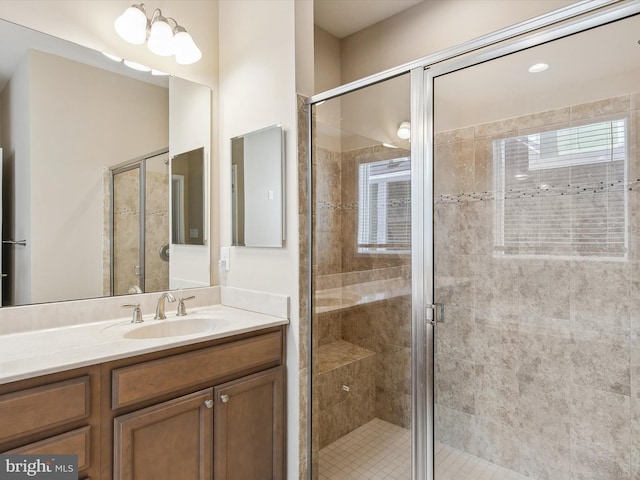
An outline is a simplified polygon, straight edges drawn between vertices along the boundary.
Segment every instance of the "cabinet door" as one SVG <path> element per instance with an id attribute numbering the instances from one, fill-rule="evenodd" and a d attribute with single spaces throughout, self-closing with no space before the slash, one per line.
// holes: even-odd
<path id="1" fill-rule="evenodd" d="M 215 387 L 214 444 L 214 466 L 215 480 L 280 480 L 284 478 L 283 470 L 284 460 L 284 406 L 283 367 L 278 367 Z"/>
<path id="2" fill-rule="evenodd" d="M 208 480 L 212 479 L 213 389 L 207 389 L 118 417 L 114 421 L 114 479 L 125 480 L 148 480 L 169 479 L 192 480 Z"/>

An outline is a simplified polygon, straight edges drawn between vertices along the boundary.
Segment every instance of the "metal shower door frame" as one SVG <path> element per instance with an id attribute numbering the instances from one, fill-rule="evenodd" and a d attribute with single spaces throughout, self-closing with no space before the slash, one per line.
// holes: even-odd
<path id="1" fill-rule="evenodd" d="M 585 0 L 411 62 L 313 96 L 307 100 L 307 128 L 310 133 L 307 143 L 307 207 L 309 216 L 312 211 L 312 105 L 383 82 L 407 73 L 411 75 L 411 145 L 412 259 L 412 372 L 412 480 L 435 480 L 434 461 L 434 328 L 434 252 L 433 203 L 434 131 L 434 79 L 445 74 L 615 21 L 640 13 L 640 2 L 636 0 Z M 312 288 L 312 222 L 308 222 L 307 238 L 308 258 L 308 282 L 307 297 L 308 339 L 312 338 L 311 326 L 313 317 Z M 312 466 L 311 443 L 311 427 L 307 431 L 307 479 L 311 479 Z M 312 399 L 312 368 L 308 368 L 307 398 Z M 312 401 L 307 401 L 307 418 L 312 419 Z M 308 365 L 312 366 L 311 347 L 307 352 Z"/>
<path id="2" fill-rule="evenodd" d="M 110 235 L 110 295 L 115 296 L 115 264 L 114 260 L 115 248 L 114 241 L 115 207 L 115 176 L 133 170 L 138 169 L 139 193 L 138 197 L 139 205 L 139 270 L 140 287 L 143 293 L 145 290 L 145 223 L 146 214 L 145 209 L 145 194 L 146 188 L 145 175 L 146 167 L 144 158 L 130 162 L 125 165 L 116 167 L 110 169 L 110 217 L 109 221 Z"/>

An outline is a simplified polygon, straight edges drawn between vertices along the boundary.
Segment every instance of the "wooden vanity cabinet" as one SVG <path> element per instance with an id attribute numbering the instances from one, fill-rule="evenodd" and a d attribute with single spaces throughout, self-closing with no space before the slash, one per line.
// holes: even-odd
<path id="1" fill-rule="evenodd" d="M 149 479 L 212 480 L 280 480 L 284 478 L 285 329 L 281 326 L 123 359 L 106 363 L 0 385 L 0 452 L 22 454 L 78 454 L 78 478 L 84 480 L 144 480 Z"/>
<path id="2" fill-rule="evenodd" d="M 99 449 L 100 405 L 100 367 L 94 366 L 39 377 L 11 383 L 0 385 L 0 452 L 10 454 L 42 454 L 50 455 L 69 454 L 78 455 L 78 468 L 79 478 L 98 477 L 100 456 Z"/>
<path id="3" fill-rule="evenodd" d="M 215 397 L 214 426 L 214 479 L 219 480 L 282 480 L 284 476 L 284 397 L 284 378 L 281 366 L 214 387 Z"/>
<path id="4" fill-rule="evenodd" d="M 128 480 L 187 479 L 207 480 L 212 478 L 212 460 L 211 456 L 213 432 L 213 389 L 207 389 L 118 417 L 114 421 L 114 478 Z"/>
<path id="5" fill-rule="evenodd" d="M 182 480 L 280 480 L 284 478 L 284 344 L 284 328 L 276 327 L 207 344 L 146 355 L 104 365 L 103 386 L 110 391 L 111 396 L 103 395 L 103 409 L 111 411 L 111 419 L 103 414 L 102 445 L 113 445 L 113 450 L 103 448 L 102 477 L 117 480 L 175 478 Z"/>

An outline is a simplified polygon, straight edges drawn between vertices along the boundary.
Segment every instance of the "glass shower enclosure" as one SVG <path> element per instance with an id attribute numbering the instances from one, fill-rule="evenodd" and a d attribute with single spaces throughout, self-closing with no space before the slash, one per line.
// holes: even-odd
<path id="1" fill-rule="evenodd" d="M 168 290 L 169 283 L 169 151 L 163 150 L 117 166 L 110 169 L 109 222 L 108 229 L 109 247 L 105 252 L 105 271 L 109 274 L 104 283 L 105 293 L 109 295 L 150 292 Z"/>
<path id="2" fill-rule="evenodd" d="M 311 391 L 310 479 L 488 479 L 629 480 L 640 476 L 640 331 L 639 216 L 640 60 L 640 4 L 636 2 L 584 2 L 385 73 L 310 98 L 310 285 Z M 410 122 L 410 139 L 398 138 L 403 122 Z"/>

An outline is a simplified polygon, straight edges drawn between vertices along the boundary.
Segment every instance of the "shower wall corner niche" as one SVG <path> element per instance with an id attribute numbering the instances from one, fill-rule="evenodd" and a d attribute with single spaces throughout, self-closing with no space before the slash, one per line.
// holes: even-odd
<path id="1" fill-rule="evenodd" d="M 203 175 L 209 175 L 210 121 L 210 100 L 200 109 L 209 113 L 198 116 L 198 125 L 193 125 L 185 112 L 195 99 L 210 98 L 210 88 L 177 78 L 156 77 L 131 70 L 104 57 L 101 53 L 1 20 L 1 37 L 11 39 L 12 49 L 5 43 L 0 49 L 0 61 L 4 68 L 0 73 L 0 143 L 5 147 L 3 161 L 3 233 L 6 238 L 26 238 L 27 245 L 4 246 L 2 256 L 4 271 L 9 276 L 3 280 L 3 306 L 8 306 L 92 298 L 109 295 L 110 257 L 110 197 L 106 175 L 109 169 L 168 148 L 171 156 L 203 145 Z M 177 286 L 209 286 L 209 251 L 192 283 L 187 276 L 190 269 L 181 269 L 179 253 L 170 258 L 168 271 L 179 271 L 184 281 Z M 170 243 L 167 213 L 147 216 L 145 228 L 155 237 L 164 236 L 163 244 L 146 252 L 161 261 L 162 245 Z M 191 146 L 181 139 L 184 131 L 206 132 Z M 119 206 L 134 213 L 139 206 L 131 193 Z M 164 290 L 172 283 L 167 279 L 149 284 Z M 142 266 L 137 262 L 125 268 L 134 277 Z M 209 238 L 209 223 L 204 221 L 199 235 Z M 207 202 L 209 181 L 205 179 L 202 193 Z M 157 211 L 151 205 L 147 211 Z"/>

